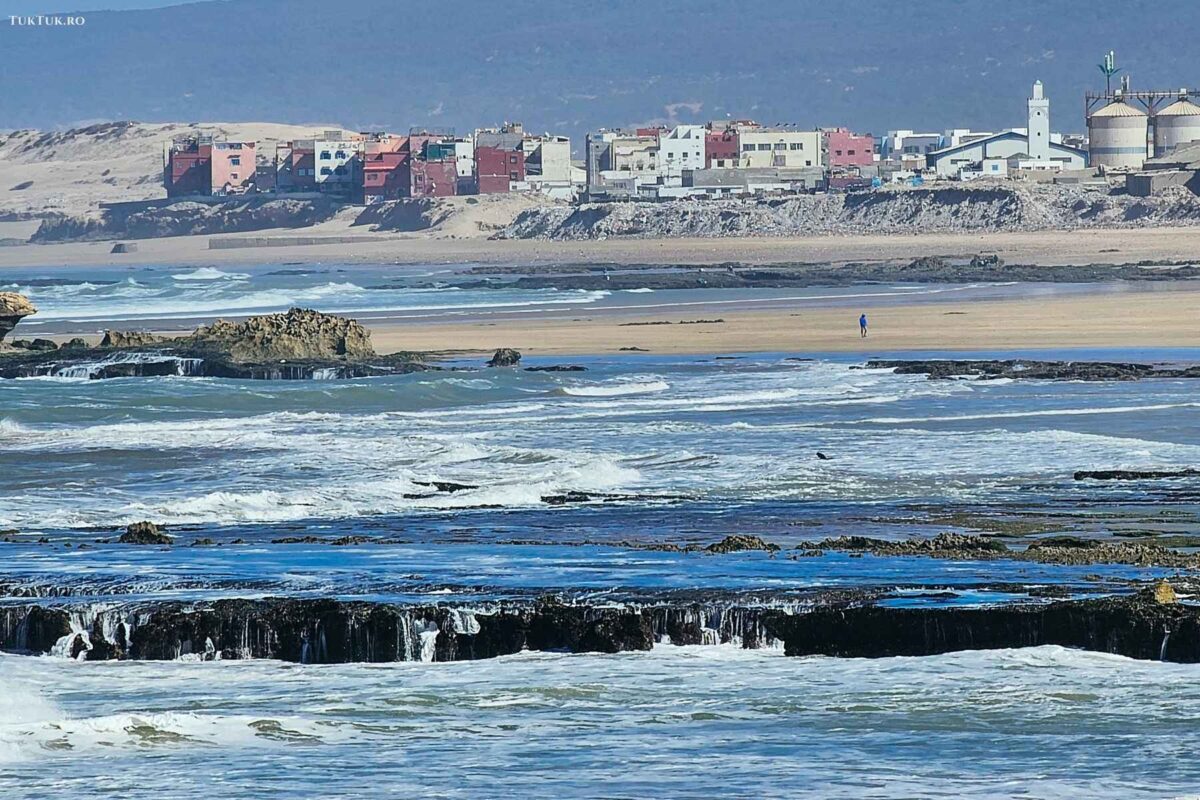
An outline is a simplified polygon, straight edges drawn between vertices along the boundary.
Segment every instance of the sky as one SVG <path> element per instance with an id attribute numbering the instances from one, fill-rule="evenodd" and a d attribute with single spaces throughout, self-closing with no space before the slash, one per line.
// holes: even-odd
<path id="1" fill-rule="evenodd" d="M 0 0 L 0 15 L 18 15 L 97 11 L 102 10 L 123 10 L 156 8 L 174 5 L 179 5 L 196 0 Z"/>

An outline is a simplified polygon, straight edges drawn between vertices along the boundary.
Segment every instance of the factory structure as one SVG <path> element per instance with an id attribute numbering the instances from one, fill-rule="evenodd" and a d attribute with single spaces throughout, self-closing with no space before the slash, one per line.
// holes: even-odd
<path id="1" fill-rule="evenodd" d="M 1200 140 L 1200 106 L 1191 98 L 1200 98 L 1200 90 L 1179 89 L 1174 91 L 1166 90 L 1131 91 L 1127 75 L 1121 87 L 1109 93 L 1087 93 L 1085 100 L 1091 166 L 1108 170 L 1140 170 L 1147 160 L 1168 155 L 1179 146 Z"/>

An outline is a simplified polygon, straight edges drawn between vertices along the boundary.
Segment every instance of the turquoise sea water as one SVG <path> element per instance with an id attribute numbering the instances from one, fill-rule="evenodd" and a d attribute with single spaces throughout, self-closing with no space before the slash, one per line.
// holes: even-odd
<path id="1" fill-rule="evenodd" d="M 1169 469 L 1200 464 L 1200 400 L 1187 380 L 1120 383 L 935 381 L 862 368 L 862 358 L 771 352 L 735 358 L 636 356 L 573 358 L 584 372 L 464 369 L 348 381 L 248 382 L 190 378 L 17 380 L 0 384 L 0 527 L 21 533 L 0 547 L 0 602 L 12 604 L 68 587 L 71 595 L 42 600 L 83 609 L 174 599 L 302 595 L 464 605 L 557 594 L 597 601 L 651 600 L 677 593 L 791 602 L 828 586 L 886 589 L 897 603 L 982 603 L 1018 599 L 1010 584 L 1061 584 L 1070 591 L 1122 591 L 1122 580 L 1164 574 L 1161 570 L 845 556 L 788 559 L 789 547 L 842 533 L 900 538 L 946 531 L 948 512 L 1079 516 L 1089 535 L 1112 536 L 1125 525 L 1186 534 L 1198 508 L 1187 483 L 1112 484 L 1073 480 L 1077 469 Z M 625 655 L 525 654 L 478 663 L 314 666 L 273 663 L 77 663 L 61 658 L 0 655 L 0 793 L 5 797 L 321 796 L 326 797 L 762 797 L 1185 797 L 1200 781 L 1184 742 L 1200 711 L 1197 667 L 1146 663 L 1052 648 L 871 661 L 785 657 L 777 651 L 672 646 Z M 203 314 L 272 309 L 297 297 L 263 298 L 261 283 L 190 268 L 128 283 L 54 284 L 36 293 L 46 328 L 195 313 L 201 294 L 213 301 Z M 720 556 L 639 549 L 632 545 L 706 544 L 732 533 L 757 534 L 785 550 Z M 182 546 L 143 549 L 96 541 L 141 518 L 165 523 Z M 426 314 L 459 314 L 468 303 L 532 302 L 545 296 L 477 292 L 449 310 L 443 292 L 421 290 Z M 1024 355 L 1175 361 L 1196 359 L 1192 351 L 1108 352 Z M 407 290 L 358 304 L 392 315 L 418 295 Z M 277 539 L 365 535 L 377 543 L 341 547 Z M 367 283 L 366 276 L 304 276 L 283 292 L 313 291 L 312 281 Z M 325 311 L 348 310 L 340 290 L 302 300 Z M 555 302 L 594 306 L 613 300 L 579 293 Z M 466 485 L 454 493 L 434 491 L 436 481 Z M 111 304 L 117 292 L 129 293 L 127 311 Z"/>

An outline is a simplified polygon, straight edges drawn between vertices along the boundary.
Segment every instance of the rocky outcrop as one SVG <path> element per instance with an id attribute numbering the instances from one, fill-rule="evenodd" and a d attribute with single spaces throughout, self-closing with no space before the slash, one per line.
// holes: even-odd
<path id="1" fill-rule="evenodd" d="M 0 348 L 5 347 L 4 338 L 25 317 L 36 313 L 37 309 L 32 302 L 22 295 L 14 292 L 0 292 Z"/>
<path id="2" fill-rule="evenodd" d="M 82 339 L 54 352 L 9 351 L 0 361 L 0 378 L 43 376 L 90 378 L 177 376 L 275 380 L 336 379 L 405 373 L 432 369 L 417 352 L 376 356 L 367 329 L 354 320 L 303 309 L 292 309 L 285 313 L 254 317 L 239 323 L 219 321 L 188 336 L 166 339 L 143 333 L 108 331 L 98 347 L 90 347 Z"/>
<path id="3" fill-rule="evenodd" d="M 138 348 L 161 343 L 167 341 L 164 337 L 156 336 L 147 332 L 134 331 L 128 332 L 124 331 L 106 330 L 98 346 L 107 349 Z"/>
<path id="4" fill-rule="evenodd" d="M 1149 364 L 1112 362 L 1012 360 L 936 360 L 871 360 L 864 365 L 864 369 L 889 369 L 898 374 L 924 374 L 933 379 L 948 379 L 968 377 L 984 379 L 1106 381 L 1130 381 L 1148 378 L 1200 378 L 1200 367 L 1166 368 Z"/>
<path id="5" fill-rule="evenodd" d="M 172 545 L 173 538 L 165 534 L 160 526 L 148 521 L 141 521 L 129 524 L 125 532 L 119 537 L 118 542 L 124 544 L 147 545 Z"/>
<path id="6" fill-rule="evenodd" d="M 217 349 L 236 362 L 259 362 L 316 359 L 364 359 L 375 355 L 368 330 L 355 320 L 304 309 L 293 308 L 284 313 L 252 317 L 237 323 L 221 320 L 201 328 L 181 341 L 186 345 Z"/>
<path id="7" fill-rule="evenodd" d="M 522 357 L 520 352 L 514 349 L 508 348 L 502 348 L 496 350 L 486 366 L 491 367 L 515 367 L 519 365 Z"/>
<path id="8" fill-rule="evenodd" d="M 765 541 L 758 536 L 750 535 L 730 535 L 718 542 L 708 545 L 705 550 L 712 553 L 721 554 L 748 551 L 760 551 L 775 552 L 779 550 L 779 546 Z"/>

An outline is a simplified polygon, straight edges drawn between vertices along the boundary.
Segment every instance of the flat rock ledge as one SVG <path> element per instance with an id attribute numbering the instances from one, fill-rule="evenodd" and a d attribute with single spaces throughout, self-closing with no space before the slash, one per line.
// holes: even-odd
<path id="1" fill-rule="evenodd" d="M 1165 583 L 1126 597 L 973 607 L 903 608 L 851 601 L 809 604 L 796 608 L 756 607 L 734 603 L 589 606 L 552 601 L 477 609 L 318 599 L 221 600 L 205 603 L 166 602 L 116 607 L 11 606 L 0 610 L 0 649 L 18 653 L 51 654 L 83 660 L 274 659 L 299 663 L 324 663 L 475 660 L 518 653 L 522 650 L 613 653 L 648 650 L 656 644 L 732 644 L 747 648 L 781 645 L 787 654 L 853 657 L 924 656 L 963 650 L 1057 645 L 1135 658 L 1200 663 L 1200 607 L 1179 604 Z"/>
<path id="2" fill-rule="evenodd" d="M 1200 366 L 1170 367 L 1140 363 L 1069 361 L 1006 360 L 869 360 L 863 369 L 890 369 L 896 374 L 923 374 L 933 379 L 973 378 L 983 380 L 1009 379 L 1018 380 L 1131 381 L 1152 378 L 1200 378 Z"/>

